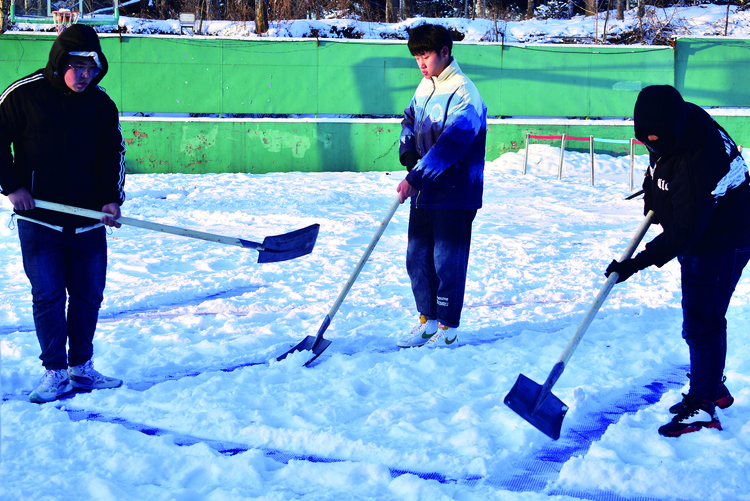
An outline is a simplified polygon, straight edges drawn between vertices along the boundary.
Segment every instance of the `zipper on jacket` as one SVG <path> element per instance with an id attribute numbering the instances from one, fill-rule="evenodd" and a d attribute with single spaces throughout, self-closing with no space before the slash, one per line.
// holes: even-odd
<path id="1" fill-rule="evenodd" d="M 421 146 L 419 142 L 419 139 L 421 135 L 421 130 L 425 116 L 427 105 L 430 101 L 436 90 L 436 86 L 435 81 L 431 77 L 431 81 L 433 85 L 433 89 L 425 102 L 423 106 L 422 115 L 418 121 L 417 140 L 418 155 L 423 158 L 421 151 Z M 419 190 L 415 199 L 414 204 L 415 208 L 419 208 L 418 207 L 419 196 L 421 195 L 421 190 Z"/>
<path id="2" fill-rule="evenodd" d="M 417 139 L 417 143 L 418 151 L 420 158 L 423 156 L 421 152 L 421 147 L 419 141 L 421 134 L 421 130 L 425 116 L 427 105 L 431 99 L 434 94 L 436 87 L 435 81 L 431 79 L 433 85 L 433 89 L 424 104 L 423 107 L 422 115 L 418 123 Z"/>

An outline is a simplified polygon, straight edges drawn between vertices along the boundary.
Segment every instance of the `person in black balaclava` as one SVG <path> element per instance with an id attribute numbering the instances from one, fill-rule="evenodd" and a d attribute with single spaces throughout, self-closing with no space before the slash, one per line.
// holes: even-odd
<path id="1" fill-rule="evenodd" d="M 74 25 L 62 31 L 52 46 L 46 67 L 11 84 L 0 96 L 0 191 L 12 202 L 16 215 L 24 268 L 31 285 L 34 320 L 45 373 L 28 399 L 38 403 L 52 401 L 75 388 L 87 390 L 121 386 L 122 380 L 101 375 L 93 367 L 93 339 L 103 295 L 107 262 L 106 226 L 119 226 L 120 206 L 124 200 L 124 145 L 116 105 L 98 84 L 107 73 L 108 65 L 95 30 L 91 26 Z M 81 207 L 110 214 L 97 220 L 36 208 L 36 199 Z"/>
<path id="2" fill-rule="evenodd" d="M 681 402 L 669 408 L 676 416 L 658 430 L 661 435 L 673 437 L 706 428 L 722 429 L 715 408 L 727 408 L 734 400 L 723 381 L 727 345 L 726 314 L 732 294 L 750 257 L 750 175 L 746 164 L 733 140 L 702 108 L 684 101 L 677 89 L 667 85 L 648 86 L 639 93 L 634 111 L 635 136 L 646 145 L 650 153 L 649 166 L 644 182 L 644 214 L 652 210 L 664 231 L 646 245 L 644 251 L 622 262 L 613 261 L 604 274 L 619 273 L 617 284 L 650 265 L 662 266 L 677 256 L 680 263 L 683 319 L 682 334 L 689 348 L 690 358 L 690 389 Z"/>

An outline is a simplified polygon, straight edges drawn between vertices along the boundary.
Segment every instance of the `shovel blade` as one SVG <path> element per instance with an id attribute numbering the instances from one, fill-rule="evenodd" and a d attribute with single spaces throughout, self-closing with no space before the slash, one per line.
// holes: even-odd
<path id="1" fill-rule="evenodd" d="M 258 263 L 268 263 L 284 261 L 294 259 L 311 253 L 315 245 L 319 230 L 319 224 L 315 224 L 286 234 L 266 237 L 262 244 L 263 250 L 259 250 Z"/>
<path id="2" fill-rule="evenodd" d="M 312 351 L 312 357 L 303 365 L 307 366 L 309 365 L 322 354 L 325 349 L 333 342 L 321 337 L 317 345 L 315 342 L 317 336 L 308 336 L 290 350 L 278 357 L 277 356 L 277 361 L 281 361 L 291 354 L 300 351 Z"/>
<path id="3" fill-rule="evenodd" d="M 315 340 L 315 336 L 308 336 L 305 338 L 291 349 L 277 358 L 276 361 L 281 361 L 291 354 L 300 351 L 312 350 Z"/>
<path id="4" fill-rule="evenodd" d="M 333 342 L 324 338 L 320 338 L 319 342 L 312 347 L 313 356 L 303 365 L 307 366 L 317 359 L 323 352 L 323 351 Z"/>
<path id="5" fill-rule="evenodd" d="M 536 401 L 543 387 L 522 374 L 520 374 L 514 386 L 504 399 L 504 403 L 519 415 L 539 430 L 554 440 L 559 439 L 561 431 L 562 422 L 568 408 L 562 401 L 550 392 L 544 398 L 538 408 L 535 411 Z"/>

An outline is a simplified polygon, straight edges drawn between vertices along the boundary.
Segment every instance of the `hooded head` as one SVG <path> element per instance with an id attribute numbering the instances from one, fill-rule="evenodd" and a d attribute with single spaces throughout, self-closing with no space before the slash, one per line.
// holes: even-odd
<path id="1" fill-rule="evenodd" d="M 101 70 L 92 80 L 85 90 L 90 89 L 99 83 L 107 73 L 108 65 L 106 58 L 103 54 L 97 33 L 91 26 L 86 25 L 74 24 L 63 31 L 56 39 L 50 51 L 49 59 L 44 71 L 44 76 L 62 91 L 66 92 L 71 90 L 65 81 L 65 74 L 69 69 L 69 61 L 72 56 L 87 58 Z"/>
<path id="2" fill-rule="evenodd" d="M 687 117 L 687 106 L 681 95 L 674 87 L 667 85 L 656 85 L 643 88 L 638 96 L 634 110 L 634 121 L 635 137 L 646 145 L 653 152 L 663 157 L 673 152 L 683 138 Z"/>

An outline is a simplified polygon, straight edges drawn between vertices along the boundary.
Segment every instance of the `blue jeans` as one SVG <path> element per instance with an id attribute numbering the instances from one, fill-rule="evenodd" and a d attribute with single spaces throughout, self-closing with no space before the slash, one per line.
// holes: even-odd
<path id="1" fill-rule="evenodd" d="M 25 272 L 31 284 L 34 322 L 41 349 L 40 359 L 46 370 L 57 370 L 85 363 L 93 356 L 93 339 L 104 291 L 107 260 L 107 253 L 105 227 L 101 227 L 77 234 L 66 234 L 29 221 L 18 220 L 18 229 Z M 69 296 L 67 314 L 65 310 L 67 296 Z M 66 358 L 66 340 L 69 352 Z"/>
<path id="2" fill-rule="evenodd" d="M 420 313 L 429 319 L 437 319 L 444 325 L 455 328 L 459 326 L 464 297 L 471 237 L 472 224 L 477 210 L 452 210 L 411 208 L 408 230 L 408 239 L 406 265 L 417 307 Z"/>
<path id="3" fill-rule="evenodd" d="M 681 267 L 683 323 L 682 335 L 689 347 L 691 372 L 689 393 L 701 399 L 713 402 L 717 397 L 717 391 L 724 373 L 727 345 L 727 329 L 726 314 L 731 297 L 746 265 L 750 259 L 750 248 L 745 248 L 709 254 L 690 255 L 682 255 L 678 257 Z"/>

